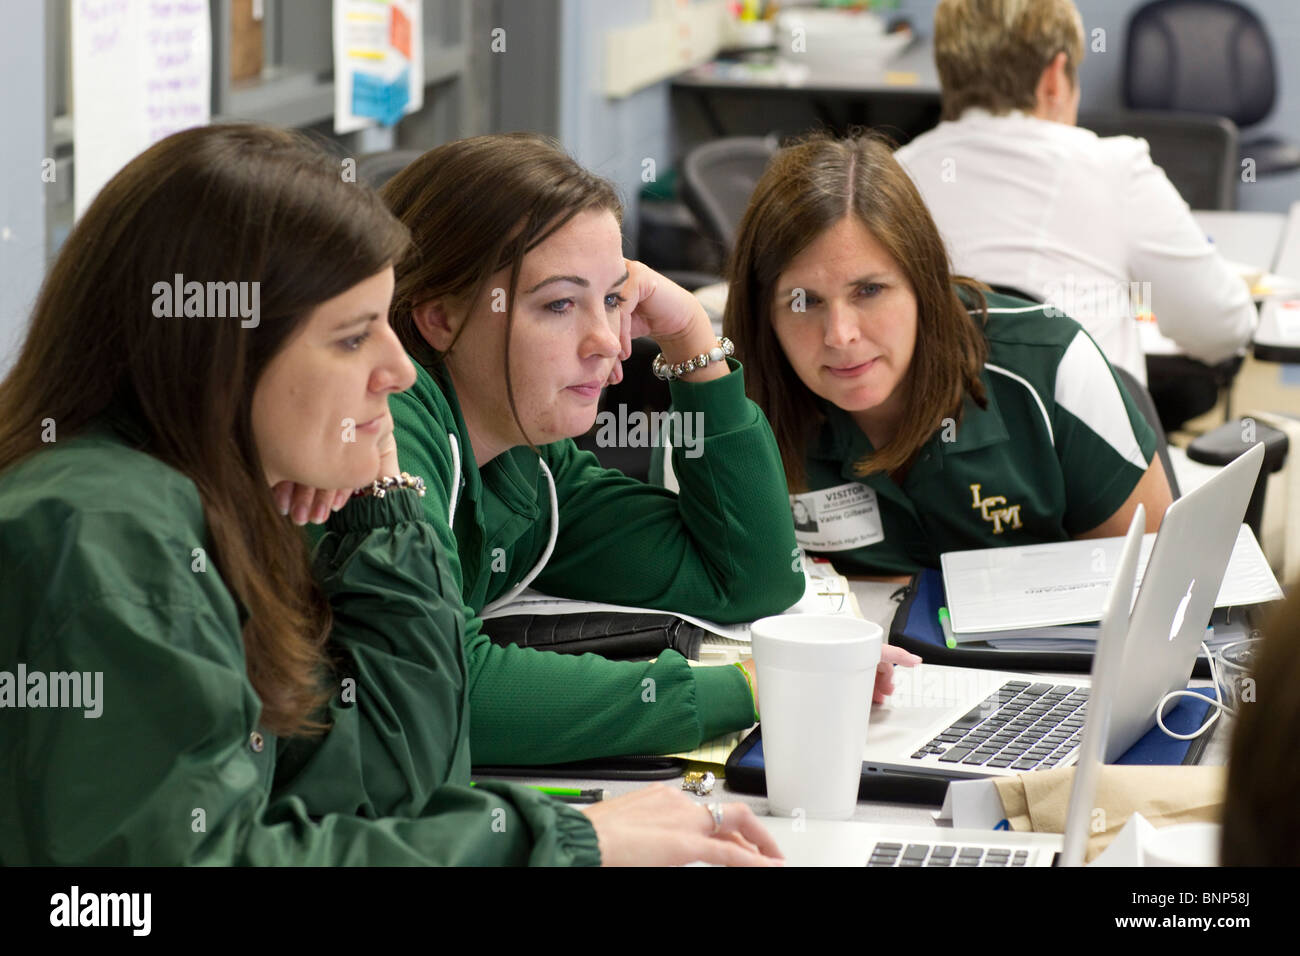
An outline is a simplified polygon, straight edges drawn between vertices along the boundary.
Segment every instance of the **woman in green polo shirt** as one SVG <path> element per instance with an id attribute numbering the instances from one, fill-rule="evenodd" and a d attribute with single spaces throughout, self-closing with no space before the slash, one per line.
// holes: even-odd
<path id="1" fill-rule="evenodd" d="M 776 845 L 745 805 L 705 806 L 660 787 L 577 811 L 527 788 L 500 782 L 469 787 L 470 676 L 465 666 L 456 561 L 419 507 L 420 483 L 399 468 L 387 400 L 414 381 L 414 369 L 387 322 L 395 262 L 409 237 L 373 192 L 342 182 L 337 161 L 286 130 L 241 125 L 194 128 L 154 144 L 107 183 L 73 229 L 43 285 L 21 353 L 0 389 L 0 864 L 533 864 L 771 862 Z M 313 560 L 286 513 L 293 507 L 332 516 Z"/>
<path id="2" fill-rule="evenodd" d="M 653 663 L 615 662 L 592 655 L 561 655 L 491 642 L 481 612 L 530 586 L 551 595 L 687 613 L 723 622 L 744 622 L 783 611 L 804 595 L 804 584 L 776 444 L 763 414 L 745 397 L 743 371 L 726 357 L 702 307 L 687 291 L 622 254 L 621 207 L 613 188 L 540 136 L 513 133 L 460 140 L 431 150 L 396 176 L 381 191 L 391 210 L 411 231 L 416 253 L 398 266 L 391 324 L 418 364 L 416 384 L 392 403 L 401 460 L 430 483 L 423 508 L 451 554 L 464 599 L 466 655 L 471 677 L 472 749 L 479 763 L 537 764 L 619 754 L 681 751 L 753 722 L 752 666 L 691 667 L 679 653 L 665 650 Z M 592 428 L 602 385 L 619 380 L 632 336 L 653 336 L 670 366 L 698 357 L 700 368 L 682 369 L 670 382 L 684 444 L 679 495 L 606 469 L 571 440 Z M 893 689 L 889 663 L 913 658 L 890 650 L 877 687 L 880 698 Z M 647 441 L 645 429 L 616 437 L 623 441 Z"/>
<path id="3" fill-rule="evenodd" d="M 1072 320 L 1023 301 L 995 295 L 975 281 L 951 275 L 945 246 L 916 189 L 881 140 L 866 136 L 840 141 L 818 136 L 777 154 L 756 187 L 741 225 L 733 260 L 724 327 L 749 369 L 747 391 L 772 423 L 793 503 L 806 518 L 795 536 L 808 551 L 827 554 L 842 573 L 908 574 L 937 564 L 944 551 L 1122 534 L 1137 503 L 1146 504 L 1148 527 L 1154 531 L 1171 499 L 1152 432 L 1088 334 Z"/>

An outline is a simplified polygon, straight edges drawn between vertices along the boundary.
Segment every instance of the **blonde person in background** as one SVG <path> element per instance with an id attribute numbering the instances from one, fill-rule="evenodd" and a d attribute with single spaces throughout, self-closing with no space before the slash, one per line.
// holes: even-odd
<path id="1" fill-rule="evenodd" d="M 934 15 L 934 53 L 943 93 L 942 123 L 897 151 L 897 158 L 917 185 L 947 245 L 956 272 L 1048 300 L 1087 329 L 1112 363 L 1148 383 L 1148 366 L 1141 346 L 1136 310 L 1146 282 L 1160 331 L 1191 357 L 1210 364 L 1229 358 L 1249 341 L 1257 316 L 1246 284 L 1218 254 L 1163 171 L 1152 162 L 1146 141 L 1126 136 L 1102 137 L 1076 126 L 1085 38 L 1081 17 L 1071 0 L 940 0 Z M 1149 383 L 1168 429 L 1210 408 L 1218 391 L 1155 379 Z"/>

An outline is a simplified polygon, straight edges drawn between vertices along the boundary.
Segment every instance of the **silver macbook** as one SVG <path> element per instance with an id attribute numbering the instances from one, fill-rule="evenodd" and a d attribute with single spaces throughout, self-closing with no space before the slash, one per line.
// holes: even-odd
<path id="1" fill-rule="evenodd" d="M 784 853 L 788 865 L 911 866 L 963 867 L 968 866 L 1050 867 L 1060 851 L 1062 865 L 1081 866 L 1088 839 L 1095 793 L 1100 772 L 1102 743 L 1105 739 L 1117 680 L 1124 659 L 1127 621 L 1145 523 L 1145 511 L 1140 505 L 1132 520 L 1108 598 L 1094 656 L 1092 700 L 1088 711 L 1063 835 L 928 827 L 767 817 L 762 819 Z"/>
<path id="2" fill-rule="evenodd" d="M 1072 764 L 1077 758 L 1089 695 L 1088 678 L 1045 678 L 1009 672 L 924 664 L 895 670 L 895 692 L 885 704 L 873 706 L 864 756 L 864 771 L 931 775 L 946 779 L 1006 775 Z M 1155 725 L 1155 706 L 1169 691 L 1186 687 L 1263 457 L 1263 445 L 1256 445 L 1165 511 L 1129 624 L 1128 654 L 1117 681 L 1114 712 L 1105 738 L 1104 759 L 1112 762 Z M 1102 626 L 1114 626 L 1113 614 L 1123 621 L 1127 610 L 1108 606 Z"/>

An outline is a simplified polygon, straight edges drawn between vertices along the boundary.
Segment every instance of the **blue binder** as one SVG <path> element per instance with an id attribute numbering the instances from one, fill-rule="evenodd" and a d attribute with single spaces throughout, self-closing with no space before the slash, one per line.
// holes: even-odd
<path id="1" fill-rule="evenodd" d="M 927 569 L 916 574 L 907 587 L 907 592 L 895 615 L 890 631 L 890 643 L 922 656 L 929 663 L 1003 670 L 1091 672 L 1093 657 L 1091 653 L 1072 651 L 1039 651 L 1001 650 L 982 645 L 963 645 L 956 648 L 947 648 L 938 618 L 938 610 L 946 604 L 942 574 L 939 570 Z M 1207 660 L 1197 659 L 1192 676 L 1210 678 Z"/>

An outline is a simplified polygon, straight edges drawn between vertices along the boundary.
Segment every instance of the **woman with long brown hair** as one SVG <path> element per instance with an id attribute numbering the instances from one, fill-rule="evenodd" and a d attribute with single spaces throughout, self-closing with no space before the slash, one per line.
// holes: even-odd
<path id="1" fill-rule="evenodd" d="M 741 224 L 731 267 L 724 326 L 749 370 L 748 391 L 774 428 L 791 497 L 817 525 L 795 534 L 803 548 L 830 555 L 841 572 L 908 574 L 937 564 L 944 551 L 1122 534 L 1137 503 L 1146 504 L 1149 529 L 1156 528 L 1171 497 L 1150 429 L 1088 334 L 1070 319 L 952 274 L 943 242 L 914 185 L 879 138 L 863 135 L 840 141 L 819 135 L 778 152 L 756 188 Z"/>
<path id="2" fill-rule="evenodd" d="M 419 508 L 423 482 L 399 467 L 387 399 L 411 384 L 415 372 L 387 321 L 395 262 L 406 252 L 409 235 L 371 191 L 342 181 L 339 163 L 294 133 L 237 124 L 187 130 L 155 144 L 109 181 L 74 228 L 43 285 L 21 353 L 0 394 L 0 864 L 589 863 L 769 862 L 776 847 L 744 805 L 704 808 L 662 788 L 611 800 L 585 815 L 521 786 L 493 783 L 469 788 L 469 690 L 454 562 Z M 313 558 L 288 513 L 323 517 L 333 512 Z"/>

